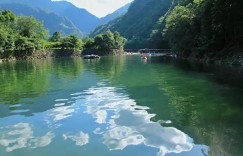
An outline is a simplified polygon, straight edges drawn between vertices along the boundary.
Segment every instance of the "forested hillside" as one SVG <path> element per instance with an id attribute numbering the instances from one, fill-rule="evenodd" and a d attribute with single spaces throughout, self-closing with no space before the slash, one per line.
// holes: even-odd
<path id="1" fill-rule="evenodd" d="M 106 25 L 103 25 L 97 28 L 91 35 L 95 35 L 103 32 L 108 30 L 109 29 L 113 31 L 117 31 L 121 33 L 121 35 L 122 35 L 128 39 L 126 46 L 126 48 L 147 48 L 155 46 L 159 46 L 162 44 L 158 44 L 164 41 L 160 38 L 155 37 L 159 34 L 161 35 L 161 32 L 158 31 L 162 29 L 157 26 L 158 24 L 163 26 L 164 22 L 163 17 L 168 11 L 172 5 L 172 1 L 170 0 L 135 0 L 131 5 L 128 11 L 125 15 L 110 22 Z M 156 38 L 156 44 L 153 42 L 151 42 L 152 38 Z"/>
<path id="2" fill-rule="evenodd" d="M 61 17 L 64 17 L 72 22 L 79 30 L 80 31 L 85 34 L 88 34 L 95 29 L 98 25 L 103 24 L 104 24 L 117 17 L 123 14 L 127 11 L 129 4 L 106 16 L 102 18 L 99 18 L 90 13 L 86 10 L 75 6 L 71 3 L 66 1 L 61 1 L 41 0 L 0 0 L 0 6 L 8 4 L 10 6 L 13 4 L 18 7 L 17 4 L 27 5 L 32 7 L 33 8 L 39 8 L 46 11 L 55 13 L 56 14 Z M 19 15 L 22 11 L 25 16 L 25 9 L 18 9 L 17 13 L 15 7 L 6 8 L 6 7 L 3 9 L 9 9 L 13 11 Z M 35 12 L 34 15 L 35 16 L 37 12 Z M 53 17 L 49 17 L 50 20 Z M 41 18 L 35 17 L 39 19 Z"/>
<path id="3" fill-rule="evenodd" d="M 201 58 L 206 57 L 224 57 L 229 56 L 236 53 L 240 53 L 242 49 L 243 43 L 243 15 L 242 11 L 243 5 L 243 1 L 241 0 L 179 0 L 177 5 L 172 11 L 166 20 L 166 28 L 164 29 L 164 33 L 169 42 L 171 47 L 181 55 L 187 57 L 189 56 Z"/>
<path id="4" fill-rule="evenodd" d="M 135 0 L 131 5 L 128 11 L 125 15 L 97 28 L 92 35 L 98 34 L 108 30 L 117 31 L 127 38 L 126 48 L 171 48 L 180 55 L 186 57 L 196 57 L 200 58 L 213 57 L 224 57 L 242 52 L 243 38 L 243 15 L 242 11 L 243 5 L 243 0 L 181 0 L 149 0 L 151 1 L 143 0 Z"/>
<path id="5" fill-rule="evenodd" d="M 125 14 L 130 6 L 132 4 L 130 3 L 129 3 L 125 5 L 114 12 L 105 16 L 105 17 L 100 18 L 99 25 L 105 24 L 112 20 L 113 20 L 118 17 Z"/>
<path id="6" fill-rule="evenodd" d="M 113 32 L 118 31 L 121 35 L 127 39 L 125 48 L 171 48 L 179 55 L 184 57 L 205 58 L 217 58 L 231 56 L 236 54 L 243 57 L 242 51 L 243 39 L 243 16 L 242 12 L 243 4 L 242 0 L 165 0 L 134 0 L 128 10 L 126 14 L 115 19 L 107 24 L 102 25 L 95 29 L 91 35 L 92 37 L 110 30 Z M 48 12 L 43 10 L 31 7 L 27 8 L 24 4 L 17 6 L 12 6 L 12 10 L 17 14 L 32 15 L 44 22 L 45 26 L 49 28 L 51 32 L 63 30 L 62 34 L 79 33 L 74 25 L 78 25 L 77 23 L 73 25 L 69 20 L 59 17 L 53 13 Z M 51 8 L 57 12 L 62 13 L 71 18 L 72 21 L 78 22 L 90 30 L 93 28 L 89 24 L 94 19 L 90 16 L 86 18 L 81 16 L 78 8 L 74 9 L 73 5 L 67 2 L 52 2 L 49 0 L 42 1 L 38 0 L 34 1 L 26 0 L 21 0 L 21 2 L 29 2 L 34 5 L 38 5 L 43 1 L 42 8 Z M 1 7 L 3 8 L 8 4 L 1 4 Z M 1 3 L 8 0 L 2 0 Z M 18 0 L 10 0 L 11 2 Z M 76 16 L 72 16 L 74 12 Z M 51 7 L 55 5 L 56 7 Z"/>
<path id="7" fill-rule="evenodd" d="M 64 35 L 76 34 L 76 35 L 81 37 L 83 35 L 77 27 L 68 19 L 64 17 L 59 16 L 56 14 L 55 13 L 46 11 L 39 8 L 28 6 L 30 5 L 22 4 L 13 3 L 9 4 L 1 4 L 0 7 L 1 10 L 6 10 L 8 9 L 12 11 L 17 15 L 32 16 L 39 20 L 43 22 L 44 26 L 48 29 L 48 33 L 51 35 L 52 34 L 58 30 L 60 32 Z"/>
<path id="8" fill-rule="evenodd" d="M 84 33 L 88 33 L 96 27 L 100 19 L 86 11 L 85 9 L 78 8 L 72 4 L 68 2 L 64 1 L 60 1 L 42 0 L 0 0 L 0 3 L 8 3 L 13 4 L 11 3 L 26 4 L 35 7 L 41 8 L 41 9 L 53 12 L 61 16 L 68 18 L 80 31 Z"/>

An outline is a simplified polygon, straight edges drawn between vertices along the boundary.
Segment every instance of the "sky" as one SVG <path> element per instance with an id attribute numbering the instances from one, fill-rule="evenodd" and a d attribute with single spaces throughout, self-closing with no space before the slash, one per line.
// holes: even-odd
<path id="1" fill-rule="evenodd" d="M 132 0 L 64 0 L 70 2 L 76 6 L 80 8 L 84 8 L 85 9 L 94 15 L 98 17 L 103 17 L 110 13 L 114 12 L 114 11 L 128 3 L 134 1 Z M 62 1 L 60 0 L 51 0 L 54 1 Z"/>

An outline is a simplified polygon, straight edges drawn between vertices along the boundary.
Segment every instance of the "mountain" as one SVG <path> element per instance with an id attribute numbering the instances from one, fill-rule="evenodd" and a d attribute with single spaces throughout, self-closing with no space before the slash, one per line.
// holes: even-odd
<path id="1" fill-rule="evenodd" d="M 70 20 L 79 30 L 85 34 L 88 34 L 95 29 L 98 25 L 105 24 L 111 20 L 125 13 L 130 5 L 131 4 L 128 4 L 114 12 L 102 18 L 99 18 L 93 15 L 86 10 L 75 6 L 71 3 L 65 1 L 61 1 L 41 0 L 0 0 L 0 4 L 14 4 L 12 3 L 19 4 L 23 4 L 42 9 L 46 11 L 53 12 L 58 15 Z M 18 13 L 21 13 L 19 9 Z"/>
<path id="2" fill-rule="evenodd" d="M 90 33 L 99 23 L 99 18 L 93 15 L 84 9 L 78 8 L 70 3 L 63 1 L 55 1 L 57 2 L 52 2 L 53 7 L 52 11 L 53 11 L 60 14 L 61 15 L 66 17 L 72 21 L 80 30 L 86 34 Z M 50 7 L 49 9 L 51 9 Z"/>
<path id="3" fill-rule="evenodd" d="M 28 5 L 30 6 L 39 8 L 48 11 L 54 12 L 54 13 L 59 15 L 60 16 L 66 17 L 66 19 L 68 19 L 82 32 L 86 34 L 88 34 L 95 29 L 98 25 L 105 24 L 111 20 L 125 13 L 130 5 L 131 4 L 128 4 L 122 7 L 113 13 L 110 14 L 102 18 L 99 18 L 93 15 L 86 10 L 75 6 L 71 3 L 65 1 L 61 1 L 41 0 L 0 0 L 1 5 L 6 3 L 9 4 L 15 3 Z"/>
<path id="4" fill-rule="evenodd" d="M 113 13 L 109 14 L 102 18 L 100 18 L 100 22 L 99 23 L 100 25 L 108 23 L 108 22 L 113 20 L 118 17 L 125 14 L 128 10 L 129 6 L 130 8 L 131 3 L 129 3 L 127 4 L 115 11 Z"/>
<path id="5" fill-rule="evenodd" d="M 99 23 L 99 18 L 93 15 L 84 9 L 78 8 L 72 4 L 68 2 L 62 1 L 53 1 L 53 2 L 50 0 L 0 0 L 0 3 L 9 3 L 7 4 L 13 3 L 17 3 L 26 4 L 31 6 L 36 7 L 53 12 L 61 16 L 63 16 L 69 19 L 78 29 L 84 33 L 88 33 L 96 27 Z"/>
<path id="6" fill-rule="evenodd" d="M 173 4 L 171 0 L 134 0 L 134 1 L 129 8 L 126 14 L 120 17 L 113 20 L 106 25 L 102 25 L 97 28 L 92 32 L 91 37 L 104 32 L 108 30 L 120 32 L 121 35 L 128 39 L 126 46 L 126 48 L 145 48 L 154 47 L 158 45 L 162 45 L 161 42 L 165 42 L 161 38 L 161 37 L 157 40 L 151 38 L 158 38 L 158 36 L 161 36 L 161 31 L 158 30 L 163 29 L 165 24 L 165 20 L 164 20 L 166 15 L 170 10 Z M 166 47 L 167 43 L 162 44 Z"/>
<path id="7" fill-rule="evenodd" d="M 60 31 L 63 35 L 75 34 L 80 37 L 84 35 L 79 31 L 79 30 L 71 21 L 64 17 L 62 17 L 52 12 L 50 12 L 43 10 L 39 8 L 34 7 L 23 4 L 12 3 L 10 4 L 1 4 L 0 7 L 1 10 L 6 10 L 8 9 L 12 11 L 17 15 L 29 16 L 33 16 L 34 17 L 40 21 L 42 21 L 45 27 L 49 30 L 49 34 L 51 35 L 52 34 L 56 31 Z"/>

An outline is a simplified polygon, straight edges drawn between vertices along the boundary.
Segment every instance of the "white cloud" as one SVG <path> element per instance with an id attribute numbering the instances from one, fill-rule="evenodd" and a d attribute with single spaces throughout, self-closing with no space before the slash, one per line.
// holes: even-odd
<path id="1" fill-rule="evenodd" d="M 128 3 L 134 1 L 132 0 L 64 0 L 70 2 L 80 8 L 84 8 L 91 13 L 98 17 L 102 17 L 110 13 L 114 12 L 114 11 Z M 52 0 L 55 1 L 62 1 L 60 0 Z"/>
<path id="2" fill-rule="evenodd" d="M 102 135 L 103 143 L 111 150 L 122 150 L 128 146 L 133 145 L 138 145 L 142 144 L 148 147 L 156 148 L 160 151 L 156 154 L 159 156 L 163 156 L 168 153 L 180 153 L 184 151 L 190 151 L 193 146 L 192 139 L 185 134 L 181 131 L 175 128 L 171 127 L 165 127 L 161 126 L 159 122 L 154 122 L 150 119 L 156 115 L 147 113 L 148 107 L 138 106 L 134 100 L 125 98 L 122 93 L 117 93 L 116 88 L 110 87 L 102 87 L 100 88 L 91 88 L 86 91 L 87 95 L 86 100 L 86 104 L 87 108 L 86 113 L 90 114 L 95 119 L 98 124 L 104 125 L 100 127 L 95 129 L 93 133 Z M 100 128 L 104 126 L 105 128 Z"/>
<path id="3" fill-rule="evenodd" d="M 51 110 L 49 115 L 52 116 L 54 121 L 59 121 L 67 118 L 72 116 L 72 114 L 75 110 L 72 108 L 70 107 L 72 106 L 63 106 L 61 107 L 57 107 L 52 110 Z"/>
<path id="4" fill-rule="evenodd" d="M 0 134 L 0 145 L 4 147 L 5 147 L 6 152 L 10 152 L 18 149 L 25 148 L 35 148 L 44 147 L 50 144 L 53 138 L 54 138 L 54 134 L 51 132 L 49 132 L 42 136 L 35 136 L 30 124 L 28 123 L 17 123 L 17 124 L 3 128 L 4 127 L 0 127 L 1 130 L 1 128 L 5 130 L 5 131 Z"/>
<path id="5" fill-rule="evenodd" d="M 64 140 L 70 139 L 75 142 L 76 142 L 76 145 L 81 146 L 82 146 L 88 143 L 89 141 L 89 136 L 88 134 L 81 131 L 77 134 L 76 135 L 72 135 L 64 134 L 63 135 Z"/>

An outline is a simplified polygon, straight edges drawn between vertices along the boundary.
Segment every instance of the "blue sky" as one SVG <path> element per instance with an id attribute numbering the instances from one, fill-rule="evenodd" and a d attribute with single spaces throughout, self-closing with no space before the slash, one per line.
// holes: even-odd
<path id="1" fill-rule="evenodd" d="M 69 2 L 70 2 L 80 8 L 84 8 L 91 13 L 98 17 L 102 17 L 110 13 L 114 12 L 114 11 L 128 3 L 134 1 L 132 0 L 65 0 Z M 52 0 L 55 1 L 62 1 L 60 0 Z"/>

